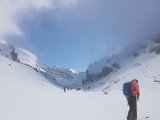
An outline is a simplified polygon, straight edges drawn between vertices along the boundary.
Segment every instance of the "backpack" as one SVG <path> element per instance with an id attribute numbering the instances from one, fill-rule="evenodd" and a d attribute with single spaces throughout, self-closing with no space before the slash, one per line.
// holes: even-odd
<path id="1" fill-rule="evenodd" d="M 131 91 L 132 86 L 131 82 L 127 82 L 123 84 L 123 94 L 126 96 L 132 96 L 132 89 Z"/>

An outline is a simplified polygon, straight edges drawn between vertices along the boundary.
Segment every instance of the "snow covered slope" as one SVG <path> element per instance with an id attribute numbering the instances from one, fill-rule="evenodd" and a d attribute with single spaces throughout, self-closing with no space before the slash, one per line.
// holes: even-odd
<path id="1" fill-rule="evenodd" d="M 152 56 L 153 57 L 152 59 L 145 62 L 144 58 L 148 58 L 144 55 L 145 56 L 141 56 L 134 60 L 134 61 L 132 65 L 130 65 L 130 70 L 126 71 L 121 70 L 119 74 L 120 75 L 115 76 L 115 77 L 113 76 L 110 81 L 107 82 L 105 86 L 98 89 L 102 90 L 101 89 L 103 88 L 104 93 L 106 93 L 110 94 L 110 91 L 114 91 L 118 89 L 122 88 L 124 82 L 134 79 L 138 79 L 141 90 L 141 94 L 140 101 L 138 104 L 138 112 L 139 116 L 150 116 L 150 119 L 153 120 L 157 120 L 159 119 L 158 115 L 159 115 L 160 108 L 158 102 L 159 104 L 160 98 L 160 93 L 159 95 L 160 89 L 160 67 L 159 63 L 160 59 L 160 56 L 154 55 L 156 54 L 151 54 L 150 57 Z M 137 60 L 140 64 L 138 66 L 134 64 L 135 63 L 137 63 Z M 139 120 L 141 120 L 140 118 Z"/>
<path id="2" fill-rule="evenodd" d="M 41 65 L 40 68 L 43 69 L 44 72 L 41 73 L 45 76 L 45 78 L 51 81 L 52 82 L 56 81 L 59 85 L 60 86 L 69 86 L 75 82 L 74 76 L 75 74 L 69 69 L 62 68 L 54 66 L 46 65 Z"/>
<path id="3" fill-rule="evenodd" d="M 0 55 L 1 55 L 10 59 L 14 61 L 16 61 L 26 65 L 30 66 L 34 68 L 37 68 L 38 70 L 38 60 L 37 56 L 30 52 L 24 49 L 20 48 L 16 48 L 12 45 L 4 42 L 0 42 Z"/>
<path id="4" fill-rule="evenodd" d="M 159 114 L 160 108 L 158 104 L 160 100 L 160 67 L 159 63 L 160 59 L 160 39 L 157 39 L 154 45 L 149 46 L 142 54 L 130 53 L 132 55 L 128 57 L 128 61 L 123 64 L 123 60 L 127 58 L 123 56 L 113 56 L 105 62 L 105 57 L 102 61 L 104 62 L 96 62 L 88 68 L 88 77 L 98 77 L 99 81 L 94 82 L 94 84 L 90 84 L 87 86 L 90 90 L 90 92 L 78 91 L 74 89 L 66 92 L 58 87 L 55 86 L 48 81 L 48 77 L 56 81 L 62 85 L 68 85 L 74 88 L 81 87 L 81 80 L 87 77 L 87 70 L 86 72 L 86 77 L 84 72 L 77 74 L 73 73 L 71 70 L 67 69 L 58 68 L 53 66 L 45 66 L 41 67 L 40 72 L 33 69 L 35 67 L 37 67 L 37 57 L 34 55 L 22 50 L 16 53 L 14 47 L 6 46 L 0 46 L 2 49 L 0 51 L 1 56 L 0 57 L 0 92 L 0 120 L 107 120 L 125 120 L 127 115 L 128 109 L 127 103 L 125 98 L 122 92 L 122 87 L 124 82 L 137 78 L 139 81 L 141 94 L 140 99 L 138 103 L 138 120 L 159 120 Z M 22 64 L 13 61 L 13 57 L 17 59 L 19 53 L 23 54 L 19 58 L 20 62 L 23 57 L 23 62 L 29 65 L 29 66 Z M 112 74 L 106 75 L 111 69 L 109 68 L 113 68 Z M 101 68 L 95 71 L 97 67 Z M 98 75 L 91 74 L 89 73 L 95 73 Z M 6 56 L 11 59 L 5 58 Z"/>
<path id="5" fill-rule="evenodd" d="M 101 119 L 102 120 L 114 118 L 114 116 L 108 108 L 110 105 L 110 108 L 112 104 L 110 104 L 111 98 L 103 95 L 102 92 L 85 93 L 81 91 L 72 91 L 64 93 L 62 89 L 58 89 L 49 83 L 44 79 L 39 74 L 29 67 L 22 65 L 0 56 L 0 64 L 1 68 L 0 71 L 1 75 L 0 76 L 0 97 L 1 95 L 0 104 L 0 119 L 3 120 L 60 120 L 97 120 Z M 123 103 L 126 101 L 121 96 L 121 101 L 125 101 Z M 116 91 L 113 93 L 120 94 L 120 92 Z M 125 113 L 120 116 L 125 116 Z M 118 115 L 115 119 L 119 117 Z"/>
<path id="6" fill-rule="evenodd" d="M 14 61 L 15 61 L 19 62 L 18 55 L 15 51 L 15 47 L 13 47 L 13 46 L 1 41 L 0 42 L 0 55 L 4 56 Z"/>
<path id="7" fill-rule="evenodd" d="M 16 51 L 17 55 L 18 53 L 18 58 L 20 61 L 22 63 L 26 65 L 32 66 L 33 68 L 37 68 L 38 70 L 38 60 L 37 56 L 30 52 L 26 50 L 21 48 L 17 48 Z"/>
<path id="8" fill-rule="evenodd" d="M 96 84 L 100 82 L 103 85 L 102 81 L 105 81 L 102 79 L 106 79 L 110 80 L 113 76 L 115 76 L 121 72 L 119 71 L 123 71 L 123 72 L 131 69 L 130 66 L 131 64 L 135 64 L 132 66 L 137 66 L 143 63 L 152 59 L 153 54 L 160 54 L 160 35 L 158 36 L 152 40 L 150 40 L 145 43 L 137 43 L 135 47 L 135 45 L 131 46 L 128 46 L 131 48 L 126 48 L 118 53 L 119 54 L 114 54 L 111 56 L 101 58 L 101 59 L 90 64 L 89 65 L 86 71 L 86 78 L 82 80 L 82 84 L 86 87 L 83 88 L 88 88 L 92 87 L 93 84 Z"/>
<path id="9" fill-rule="evenodd" d="M 4 42 L 0 42 L 0 55 L 1 55 L 10 59 L 14 61 L 20 62 L 21 63 L 32 68 L 41 74 L 47 79 L 54 84 L 55 84 L 60 87 L 66 86 L 69 87 L 75 87 L 75 83 L 78 75 L 80 74 L 72 72 L 73 70 L 58 67 L 49 65 L 42 65 L 38 63 L 38 59 L 36 55 L 24 49 L 20 48 L 16 48 L 9 44 Z M 72 85 L 73 83 L 74 85 L 74 86 Z"/>
<path id="10" fill-rule="evenodd" d="M 127 115 L 128 107 L 125 98 L 122 93 L 122 86 L 125 81 L 135 78 L 139 79 L 141 91 L 141 95 L 140 100 L 138 103 L 138 120 L 142 120 L 146 118 L 143 117 L 149 116 L 150 117 L 145 119 L 150 120 L 159 120 L 159 114 L 160 108 L 158 104 L 160 100 L 160 93 L 159 95 L 160 87 L 159 81 L 160 75 L 160 65 L 159 67 L 160 56 L 156 56 L 150 61 L 146 62 L 142 65 L 137 66 L 127 71 L 121 71 L 118 76 L 112 77 L 111 81 L 106 83 L 103 87 L 99 88 L 99 90 L 90 92 L 76 91 L 74 90 L 65 92 L 64 94 L 63 90 L 56 87 L 51 84 L 40 75 L 40 74 L 29 67 L 23 65 L 0 56 L 0 74 L 0 97 L 1 95 L 0 104 L 0 120 L 125 120 Z M 109 88 L 104 90 L 109 93 L 105 95 L 102 91 L 105 87 Z"/>

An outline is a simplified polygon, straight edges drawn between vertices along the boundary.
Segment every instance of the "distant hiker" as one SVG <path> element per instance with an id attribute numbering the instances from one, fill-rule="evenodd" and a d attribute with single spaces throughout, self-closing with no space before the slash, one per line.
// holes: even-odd
<path id="1" fill-rule="evenodd" d="M 127 120 L 137 120 L 137 100 L 139 100 L 140 93 L 139 89 L 138 80 L 135 79 L 130 82 L 124 83 L 123 86 L 123 94 L 125 95 L 128 102 L 129 108 L 130 106 L 128 113 Z"/>
<path id="2" fill-rule="evenodd" d="M 64 88 L 64 92 L 66 92 L 66 87 L 64 85 L 63 90 Z"/>
<path id="3" fill-rule="evenodd" d="M 68 92 L 70 89 L 68 86 L 67 88 Z"/>

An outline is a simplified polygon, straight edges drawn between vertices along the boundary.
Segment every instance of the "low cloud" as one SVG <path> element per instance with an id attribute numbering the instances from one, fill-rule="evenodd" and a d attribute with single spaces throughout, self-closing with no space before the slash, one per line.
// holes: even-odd
<path id="1" fill-rule="evenodd" d="M 70 50 L 69 52 L 75 51 L 73 54 L 80 52 L 81 53 L 81 46 L 86 51 L 82 53 L 85 54 L 83 58 L 89 59 L 88 61 L 92 61 L 96 59 L 100 58 L 100 56 L 104 56 L 119 52 L 124 48 L 128 49 L 134 46 L 135 43 L 144 42 L 151 38 L 155 35 L 160 32 L 160 17 L 159 13 L 160 9 L 160 0 L 0 0 L 0 40 L 7 40 L 6 36 L 12 35 L 23 36 L 27 39 L 31 39 L 31 43 L 37 44 L 38 39 L 42 44 L 44 39 L 47 46 L 43 46 L 41 49 L 47 54 L 43 47 L 50 46 L 50 52 L 52 48 L 57 48 L 58 51 L 62 42 L 64 46 L 69 48 L 74 45 L 80 49 L 74 50 Z M 30 18 L 34 18 L 27 24 L 28 20 L 25 21 L 25 18 Z M 49 44 L 58 42 L 58 45 L 52 46 Z M 36 29 L 32 31 L 32 25 L 35 25 Z M 75 58 L 81 59 L 82 55 L 78 58 L 75 54 L 74 58 Z M 31 25 L 30 26 L 25 29 L 26 25 Z M 60 52 L 57 56 L 63 55 Z M 48 14 L 44 16 L 44 11 Z M 38 14 L 42 12 L 42 15 Z M 24 22 L 20 21 L 24 19 Z M 39 21 L 37 20 L 39 17 Z M 83 61 L 87 61 L 86 59 Z"/>
<path id="2" fill-rule="evenodd" d="M 0 0 L 0 40 L 5 39 L 6 36 L 9 35 L 21 35 L 25 34 L 21 29 L 18 22 L 20 21 L 21 17 L 26 16 L 28 16 L 34 14 L 34 11 L 45 10 L 53 10 L 58 8 L 56 7 L 69 7 L 74 5 L 77 4 L 78 0 L 13 0 Z"/>
<path id="3" fill-rule="evenodd" d="M 5 36 L 14 34 L 15 35 L 22 35 L 24 34 L 19 25 L 19 22 L 22 16 L 30 16 L 34 14 L 34 11 L 47 10 L 51 11 L 62 8 L 67 8 L 77 5 L 72 11 L 67 11 L 64 9 L 62 9 L 60 13 L 58 12 L 56 13 L 60 15 L 55 16 L 67 20 L 61 20 L 66 23 L 64 24 L 69 27 L 71 26 L 70 30 L 79 32 L 79 30 L 86 30 L 90 31 L 90 29 L 95 29 L 100 30 L 101 33 L 97 33 L 100 35 L 106 33 L 106 36 L 103 35 L 103 41 L 105 38 L 107 42 L 115 42 L 120 43 L 125 41 L 126 44 L 135 41 L 139 41 L 150 35 L 155 34 L 160 31 L 160 17 L 159 13 L 160 9 L 159 4 L 160 6 L 160 0 L 153 0 L 149 1 L 143 0 L 136 0 L 132 1 L 122 0 L 121 1 L 117 0 L 78 0 L 13 0 L 0 0 L 0 39 L 5 39 Z M 77 4 L 80 2 L 82 4 Z M 88 27 L 89 28 L 85 28 L 85 26 Z M 93 34 L 92 32 L 89 34 Z"/>
<path id="4" fill-rule="evenodd" d="M 85 26 L 87 30 L 89 26 L 86 25 L 89 24 L 92 26 L 90 31 L 96 31 L 91 34 L 95 39 L 97 35 L 98 37 L 99 35 L 99 43 L 102 41 L 104 44 L 106 41 L 106 45 L 107 46 L 94 48 L 93 52 L 97 55 L 91 54 L 89 55 L 94 57 L 93 58 L 93 59 L 97 59 L 96 55 L 97 56 L 100 58 L 99 56 L 104 56 L 126 51 L 127 52 L 137 49 L 137 45 L 142 43 L 146 43 L 154 38 L 154 36 L 160 33 L 160 13 L 159 15 L 160 7 L 160 0 L 88 0 L 82 5 L 78 6 L 78 8 L 76 12 L 72 15 L 72 18 L 76 18 L 70 23 L 74 23 L 76 20 L 76 24 L 80 24 L 81 26 L 85 25 Z M 96 54 L 96 53 L 99 49 L 103 52 Z M 95 42 L 93 38 L 93 42 Z M 97 45 L 98 46 L 98 42 Z"/>

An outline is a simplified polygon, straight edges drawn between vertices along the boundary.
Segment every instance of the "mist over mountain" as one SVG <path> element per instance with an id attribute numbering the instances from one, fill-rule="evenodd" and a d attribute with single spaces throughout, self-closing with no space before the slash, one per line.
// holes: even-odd
<path id="1" fill-rule="evenodd" d="M 1 0 L 0 11 L 0 41 L 6 41 L 16 46 L 21 47 L 33 52 L 40 57 L 41 62 L 58 66 L 63 66 L 67 68 L 72 68 L 76 70 L 85 70 L 88 63 L 95 61 L 102 56 L 110 56 L 113 54 L 117 54 L 121 51 L 127 47 L 131 47 L 135 46 L 138 42 L 145 42 L 157 34 L 160 30 L 160 20 L 159 13 L 160 9 L 159 7 L 160 3 L 159 0 L 146 1 L 144 0 L 139 1 L 137 0 L 133 1 L 119 0 L 77 0 L 29 0 L 25 1 L 17 0 L 14 2 L 11 0 Z M 50 55 L 51 50 L 56 57 Z M 67 59 L 64 64 L 64 59 Z"/>
<path id="2" fill-rule="evenodd" d="M 99 82 L 108 80 L 112 77 L 118 75 L 120 71 L 124 69 L 128 70 L 131 67 L 127 68 L 127 67 L 131 65 L 136 66 L 143 64 L 141 61 L 146 61 L 150 60 L 153 55 L 153 54 L 158 55 L 160 54 L 160 35 L 158 34 L 152 39 L 150 41 L 137 43 L 137 45 L 133 45 L 132 47 L 127 47 L 123 50 L 117 54 L 114 54 L 110 56 L 106 56 L 101 58 L 101 59 L 89 64 L 87 69 L 85 70 L 87 71 L 76 72 L 72 72 L 74 71 L 70 68 L 64 68 L 56 66 L 39 63 L 38 57 L 32 53 L 24 49 L 20 48 L 16 48 L 9 44 L 5 43 L 0 43 L 0 54 L 14 61 L 19 62 L 32 68 L 39 73 L 46 79 L 50 81 L 53 84 L 57 86 L 62 88 L 66 87 L 78 89 L 90 89 L 95 84 L 99 84 Z M 134 62 L 136 58 L 140 58 L 140 61 Z M 100 86 L 102 85 L 97 85 Z"/>
<path id="3" fill-rule="evenodd" d="M 89 86 L 92 86 L 92 82 L 93 84 L 97 82 L 98 83 L 102 80 L 106 81 L 113 77 L 113 76 L 117 76 L 120 72 L 121 70 L 125 71 L 124 70 L 132 69 L 128 66 L 132 66 L 132 67 L 141 65 L 147 61 L 149 61 L 153 57 L 160 54 L 160 38 L 159 34 L 149 41 L 146 41 L 140 42 L 137 44 L 133 44 L 133 46 L 124 48 L 119 54 L 113 54 L 112 56 L 108 56 L 104 57 L 99 60 L 89 64 L 89 65 L 86 71 L 86 78 L 82 80 L 82 84 L 85 85 L 89 84 Z"/>

